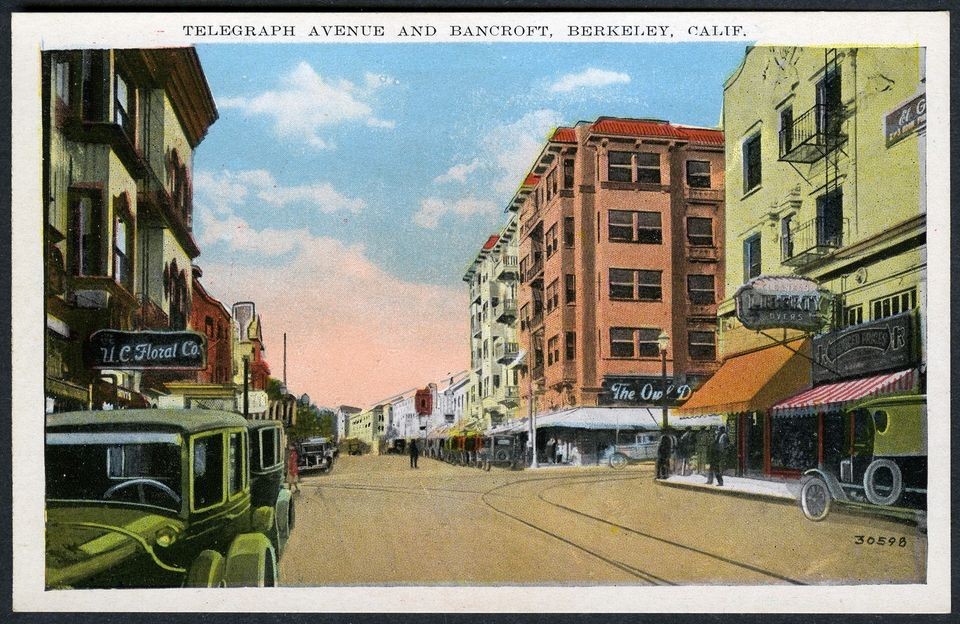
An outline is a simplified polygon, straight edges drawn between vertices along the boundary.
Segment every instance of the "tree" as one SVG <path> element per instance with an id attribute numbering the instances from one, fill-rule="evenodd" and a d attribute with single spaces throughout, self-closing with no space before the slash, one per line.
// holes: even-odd
<path id="1" fill-rule="evenodd" d="M 313 437 L 332 437 L 334 413 L 328 410 L 321 411 L 314 405 L 308 405 L 298 404 L 296 410 L 296 424 L 288 429 L 287 434 L 290 439 L 298 441 Z"/>

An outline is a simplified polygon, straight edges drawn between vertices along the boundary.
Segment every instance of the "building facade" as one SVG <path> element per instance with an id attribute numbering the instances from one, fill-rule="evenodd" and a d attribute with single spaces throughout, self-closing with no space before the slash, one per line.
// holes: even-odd
<path id="1" fill-rule="evenodd" d="M 192 268 L 193 279 L 192 288 L 191 325 L 196 331 L 203 332 L 207 338 L 207 367 L 196 374 L 196 381 L 201 383 L 232 384 L 235 376 L 233 352 L 233 323 L 230 314 L 221 302 L 208 293 L 201 283 L 202 271 L 195 264 Z"/>
<path id="2" fill-rule="evenodd" d="M 189 327 L 192 279 L 190 262 L 200 254 L 192 233 L 192 155 L 218 114 L 197 55 L 192 48 L 140 50 L 76 50 L 42 52 L 42 146 L 44 154 L 42 200 L 45 227 L 46 353 L 47 407 L 49 411 L 111 405 L 116 407 L 146 405 L 162 392 L 162 379 L 144 380 L 141 374 L 127 370 L 91 370 L 84 366 L 82 350 L 90 335 L 98 329 L 185 329 Z"/>
<path id="3" fill-rule="evenodd" d="M 350 437 L 350 429 L 350 417 L 363 411 L 359 408 L 347 405 L 339 405 L 335 411 L 335 439 L 338 440 Z"/>
<path id="4" fill-rule="evenodd" d="M 724 179 L 723 134 L 716 130 L 678 126 L 664 121 L 603 118 L 554 131 L 510 207 L 518 210 L 521 285 L 519 291 L 520 347 L 525 353 L 524 375 L 518 387 L 526 412 L 531 395 L 537 414 L 573 406 L 608 405 L 657 405 L 656 393 L 662 386 L 662 360 L 657 340 L 664 331 L 669 337 L 667 355 L 668 396 L 684 399 L 682 386 L 695 386 L 717 369 L 716 309 L 723 295 Z"/>
<path id="5" fill-rule="evenodd" d="M 471 365 L 469 375 L 469 405 L 464 415 L 472 426 L 483 429 L 514 417 L 519 404 L 518 371 L 514 365 L 521 354 L 517 336 L 519 265 L 516 215 L 511 212 L 508 222 L 499 233 L 489 237 L 464 275 L 463 280 L 468 284 L 470 299 Z"/>
<path id="6" fill-rule="evenodd" d="M 683 407 L 697 413 L 725 413 L 738 442 L 740 471 L 795 475 L 824 461 L 825 448 L 849 434 L 834 416 L 857 397 L 844 395 L 841 388 L 821 394 L 847 397 L 831 404 L 799 406 L 787 399 L 813 386 L 824 386 L 854 378 L 866 389 L 873 374 L 901 374 L 893 388 L 922 390 L 925 373 L 925 285 L 926 281 L 924 52 L 916 48 L 836 48 L 752 47 L 724 87 L 724 129 L 726 137 L 727 198 L 725 299 L 719 308 L 721 349 L 726 362 L 716 377 Z M 800 278 L 824 294 L 816 327 L 801 330 L 784 328 L 760 332 L 746 328 L 739 319 L 734 295 L 744 286 Z M 850 339 L 870 334 L 895 336 L 878 362 Z M 748 372 L 755 381 L 743 396 L 731 398 L 714 380 L 740 378 Z M 776 371 L 758 361 L 789 358 L 794 369 L 789 384 L 778 383 Z M 861 363 L 854 369 L 840 365 L 846 355 Z M 799 352 L 800 357 L 762 354 L 783 350 Z M 911 345 L 902 355 L 894 353 L 897 343 Z M 786 399 L 788 407 L 772 409 Z M 750 358 L 754 365 L 737 367 Z"/>

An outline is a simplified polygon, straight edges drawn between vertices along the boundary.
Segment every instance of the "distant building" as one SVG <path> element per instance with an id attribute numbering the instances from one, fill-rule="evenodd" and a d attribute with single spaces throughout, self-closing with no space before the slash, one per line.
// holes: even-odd
<path id="1" fill-rule="evenodd" d="M 347 405 L 340 405 L 334 410 L 335 416 L 334 424 L 335 428 L 334 436 L 337 440 L 349 437 L 350 417 L 363 411 L 359 408 Z"/>

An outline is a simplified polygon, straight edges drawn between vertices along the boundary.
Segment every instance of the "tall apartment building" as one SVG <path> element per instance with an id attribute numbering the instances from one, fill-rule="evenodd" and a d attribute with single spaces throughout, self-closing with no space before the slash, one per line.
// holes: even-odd
<path id="1" fill-rule="evenodd" d="M 516 330 L 517 316 L 517 289 L 520 276 L 517 253 L 517 218 L 512 212 L 507 223 L 498 234 L 489 237 L 464 275 L 463 280 L 468 284 L 470 296 L 471 362 L 468 407 L 465 415 L 470 423 L 484 429 L 515 416 L 519 402 L 517 361 L 520 353 Z"/>
<path id="2" fill-rule="evenodd" d="M 665 330 L 670 338 L 667 350 L 668 375 L 675 399 L 678 386 L 698 384 L 716 369 L 716 306 L 723 296 L 724 176 L 723 134 L 716 130 L 679 126 L 663 121 L 601 117 L 596 121 L 554 131 L 511 206 L 518 210 L 520 249 L 520 341 L 527 367 L 519 389 L 525 403 L 533 393 L 537 413 L 572 406 L 621 404 L 627 394 L 611 392 L 615 384 L 635 392 L 629 404 L 656 405 L 649 390 L 661 388 L 661 356 L 657 339 Z"/>
<path id="3" fill-rule="evenodd" d="M 350 433 L 349 428 L 351 416 L 363 411 L 359 408 L 347 405 L 339 405 L 335 412 L 335 438 L 338 440 L 350 437 Z"/>
<path id="4" fill-rule="evenodd" d="M 926 205 L 925 194 L 925 81 L 923 51 L 916 48 L 833 48 L 753 47 L 724 86 L 724 126 L 727 158 L 726 297 L 719 309 L 724 366 L 683 408 L 694 413 L 724 413 L 738 442 L 741 471 L 794 475 L 824 462 L 825 457 L 851 439 L 839 414 L 862 395 L 923 388 L 925 364 Z M 746 284 L 759 278 L 771 284 L 783 277 L 809 283 L 825 296 L 818 327 L 809 329 L 773 329 L 762 333 L 745 328 L 738 318 L 733 295 Z M 746 378 L 751 382 L 738 384 L 738 396 L 729 393 L 730 381 Z M 829 402 L 802 395 L 812 385 Z"/>
<path id="5" fill-rule="evenodd" d="M 132 371 L 95 371 L 85 367 L 81 351 L 91 333 L 99 329 L 185 329 L 189 326 L 192 281 L 191 264 L 200 252 L 192 233 L 192 155 L 218 114 L 196 52 L 191 48 L 169 49 L 99 49 L 42 52 L 42 147 L 44 156 L 41 203 L 45 230 L 46 390 L 48 410 L 72 409 L 115 402 L 123 406 L 142 405 L 162 393 L 163 376 L 147 377 Z"/>

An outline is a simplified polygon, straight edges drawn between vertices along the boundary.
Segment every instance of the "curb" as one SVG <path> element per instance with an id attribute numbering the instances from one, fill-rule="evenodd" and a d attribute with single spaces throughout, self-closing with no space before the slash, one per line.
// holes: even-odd
<path id="1" fill-rule="evenodd" d="M 695 491 L 699 491 L 718 495 L 777 503 L 784 505 L 796 505 L 796 500 L 773 495 L 750 492 L 746 492 L 732 489 L 722 489 L 721 487 L 683 483 L 666 481 L 657 479 L 656 483 L 662 486 Z"/>

